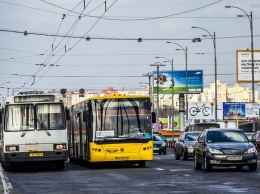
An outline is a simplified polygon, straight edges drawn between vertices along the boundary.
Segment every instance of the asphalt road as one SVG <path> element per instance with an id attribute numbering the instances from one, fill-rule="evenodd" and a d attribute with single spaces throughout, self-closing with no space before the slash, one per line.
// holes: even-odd
<path id="1" fill-rule="evenodd" d="M 43 169 L 31 169 L 21 170 L 5 173 L 10 194 L 40 194 L 44 193 L 59 194 L 64 193 L 66 194 L 99 193 L 119 194 L 124 193 L 152 193 L 161 193 L 165 194 L 170 193 L 209 193 L 213 194 L 226 193 L 259 193 L 260 188 L 259 184 L 260 180 L 260 168 L 255 172 L 249 172 L 247 167 L 238 172 L 235 168 L 213 168 L 213 171 L 209 173 L 204 172 L 204 170 L 194 170 L 192 159 L 186 160 L 175 160 L 172 149 L 169 149 L 167 155 L 154 154 L 154 161 L 147 162 L 146 168 L 140 168 L 136 166 L 101 166 L 95 169 L 91 169 L 84 166 L 74 164 L 67 162 L 64 171 L 57 171 L 51 168 Z"/>

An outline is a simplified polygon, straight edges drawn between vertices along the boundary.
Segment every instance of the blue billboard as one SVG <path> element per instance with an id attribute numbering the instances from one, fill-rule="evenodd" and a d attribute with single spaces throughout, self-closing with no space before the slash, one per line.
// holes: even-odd
<path id="1" fill-rule="evenodd" d="M 232 120 L 247 119 L 247 117 L 245 115 L 246 110 L 245 107 L 245 103 L 237 102 L 223 102 L 223 120 Z"/>
<path id="2" fill-rule="evenodd" d="M 187 88 L 186 85 L 186 71 L 173 71 L 172 75 L 172 71 L 159 71 L 158 76 L 156 71 L 153 72 L 153 76 L 154 80 L 153 85 L 153 93 L 157 93 L 157 83 L 158 85 L 158 93 L 161 94 L 172 94 L 172 76 L 173 76 L 174 84 L 174 88 L 173 92 L 176 94 L 185 94 L 186 92 L 189 94 L 195 94 L 202 93 L 203 91 L 203 71 L 201 70 L 191 70 L 187 71 Z"/>

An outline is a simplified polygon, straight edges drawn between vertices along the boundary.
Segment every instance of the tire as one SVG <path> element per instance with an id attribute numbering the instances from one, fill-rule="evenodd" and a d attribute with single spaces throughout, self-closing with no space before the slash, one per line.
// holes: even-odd
<path id="1" fill-rule="evenodd" d="M 138 164 L 139 167 L 145 167 L 146 163 L 146 161 L 140 161 Z"/>
<path id="2" fill-rule="evenodd" d="M 193 158 L 194 166 L 195 170 L 200 170 L 202 168 L 202 164 L 199 164 L 197 161 L 197 157 L 195 153 Z"/>
<path id="3" fill-rule="evenodd" d="M 180 160 L 180 154 L 179 156 L 175 150 L 175 158 L 176 160 Z"/>
<path id="4" fill-rule="evenodd" d="M 165 149 L 163 153 L 165 156 L 167 154 L 167 150 Z"/>
<path id="5" fill-rule="evenodd" d="M 64 170 L 65 165 L 64 164 L 65 162 L 64 161 L 60 161 L 56 163 L 56 166 L 57 170 Z"/>
<path id="6" fill-rule="evenodd" d="M 182 152 L 182 158 L 183 160 L 187 160 L 188 157 L 187 156 L 185 153 L 184 149 Z"/>
<path id="7" fill-rule="evenodd" d="M 159 155 L 163 154 L 161 153 L 163 152 L 159 152 Z"/>
<path id="8" fill-rule="evenodd" d="M 204 169 L 206 172 L 210 172 L 212 169 L 212 167 L 208 162 L 205 154 L 204 159 Z"/>
<path id="9" fill-rule="evenodd" d="M 255 164 L 249 164 L 249 165 L 248 168 L 249 166 L 249 171 L 256 171 L 257 169 L 257 163 L 253 163 Z"/>

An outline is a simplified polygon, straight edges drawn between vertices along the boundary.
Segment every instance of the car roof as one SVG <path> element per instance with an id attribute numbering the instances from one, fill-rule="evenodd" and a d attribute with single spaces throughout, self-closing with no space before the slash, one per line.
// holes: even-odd
<path id="1" fill-rule="evenodd" d="M 206 129 L 204 130 L 211 131 L 243 131 L 241 129 L 235 128 L 208 128 L 210 129 Z"/>

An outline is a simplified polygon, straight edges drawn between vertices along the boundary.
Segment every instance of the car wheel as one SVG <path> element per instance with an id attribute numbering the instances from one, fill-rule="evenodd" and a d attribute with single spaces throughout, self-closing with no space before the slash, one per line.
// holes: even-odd
<path id="1" fill-rule="evenodd" d="M 165 149 L 163 153 L 165 156 L 167 154 L 167 150 Z"/>
<path id="2" fill-rule="evenodd" d="M 193 159 L 194 164 L 194 168 L 197 170 L 200 170 L 202 168 L 202 164 L 199 164 L 197 161 L 197 157 L 195 153 Z"/>
<path id="3" fill-rule="evenodd" d="M 255 164 L 249 164 L 249 171 L 256 171 L 257 169 L 257 163 L 253 163 Z"/>
<path id="4" fill-rule="evenodd" d="M 208 163 L 206 155 L 204 157 L 204 169 L 206 172 L 210 172 L 212 170 L 212 166 Z"/>
<path id="5" fill-rule="evenodd" d="M 146 161 L 140 161 L 138 164 L 139 167 L 145 167 L 146 163 Z"/>
<path id="6" fill-rule="evenodd" d="M 163 152 L 159 152 L 159 155 L 163 154 L 161 153 Z"/>
<path id="7" fill-rule="evenodd" d="M 184 149 L 182 153 L 182 158 L 183 160 L 187 160 L 187 154 L 186 156 Z"/>
<path id="8" fill-rule="evenodd" d="M 175 158 L 176 160 L 180 160 L 180 154 L 179 156 L 175 150 Z"/>

